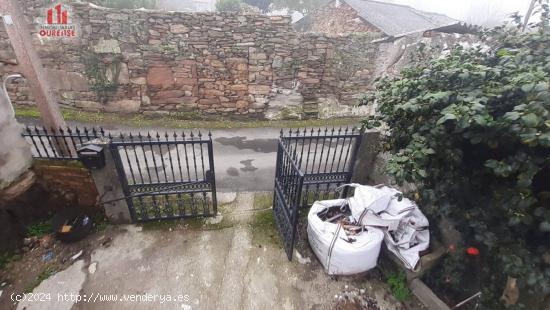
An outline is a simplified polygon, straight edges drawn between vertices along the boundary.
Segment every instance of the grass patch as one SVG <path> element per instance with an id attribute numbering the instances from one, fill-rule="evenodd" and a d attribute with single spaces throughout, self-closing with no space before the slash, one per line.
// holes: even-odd
<path id="1" fill-rule="evenodd" d="M 269 192 L 271 193 L 256 193 L 254 196 L 254 209 L 259 210 L 267 209 L 272 207 L 273 203 L 273 193 Z"/>
<path id="2" fill-rule="evenodd" d="M 41 159 L 34 159 L 33 162 L 34 167 L 38 168 L 45 167 L 70 167 L 77 168 L 86 169 L 82 163 L 78 160 L 67 160 L 59 161 L 61 160 Z"/>
<path id="3" fill-rule="evenodd" d="M 407 282 L 406 276 L 405 272 L 401 271 L 402 272 L 390 273 L 387 276 L 387 282 L 393 294 L 397 300 L 403 302 L 410 298 L 411 293 L 408 287 Z"/>
<path id="4" fill-rule="evenodd" d="M 209 218 L 205 217 L 197 217 L 199 218 L 177 219 L 171 220 L 169 219 L 145 222 L 141 224 L 143 231 L 160 231 L 179 230 L 183 229 L 202 230 L 219 230 L 231 227 L 233 226 L 227 223 L 226 224 L 223 220 L 219 223 L 213 224 L 209 224 L 205 221 Z"/>
<path id="5" fill-rule="evenodd" d="M 266 127 L 281 128 L 316 127 L 337 126 L 359 124 L 362 119 L 356 118 L 348 118 L 304 120 L 282 120 L 278 121 L 256 120 L 238 120 L 225 117 L 213 116 L 209 119 L 205 118 L 194 112 L 178 112 L 172 115 L 145 116 L 140 114 L 123 114 L 99 112 L 88 112 L 62 108 L 61 113 L 66 121 L 73 121 L 85 123 L 90 123 L 113 124 L 134 127 L 152 127 L 175 128 L 188 129 L 197 128 L 220 129 L 243 128 L 262 128 Z M 17 117 L 28 118 L 39 118 L 40 114 L 36 107 L 30 106 L 15 106 L 15 113 Z"/>
<path id="6" fill-rule="evenodd" d="M 27 237 L 39 237 L 43 236 L 52 232 L 52 228 L 51 223 L 48 219 L 48 221 L 43 221 L 35 223 L 26 227 L 27 232 L 26 233 Z"/>
<path id="7" fill-rule="evenodd" d="M 253 243 L 258 245 L 273 244 L 281 247 L 281 242 L 277 230 L 275 219 L 272 210 L 263 210 L 255 213 L 251 225 L 252 235 L 252 239 Z"/>
<path id="8" fill-rule="evenodd" d="M 36 287 L 40 285 L 40 283 L 48 278 L 57 272 L 57 271 L 54 267 L 48 266 L 50 267 L 47 267 L 39 274 L 37 276 L 25 289 L 24 291 L 25 293 L 29 293 L 33 291 Z"/>
<path id="9" fill-rule="evenodd" d="M 109 222 L 107 218 L 104 214 L 100 213 L 97 213 L 92 216 L 92 219 L 97 232 L 100 232 L 105 230 L 109 224 Z"/>
<path id="10" fill-rule="evenodd" d="M 193 229 L 197 229 L 201 228 L 204 224 L 204 218 L 192 218 L 190 219 L 171 219 L 173 220 L 168 219 L 152 221 L 145 222 L 140 225 L 144 231 L 159 231 L 159 230 L 163 231 L 176 230 L 180 229 L 184 227 L 188 227 Z"/>

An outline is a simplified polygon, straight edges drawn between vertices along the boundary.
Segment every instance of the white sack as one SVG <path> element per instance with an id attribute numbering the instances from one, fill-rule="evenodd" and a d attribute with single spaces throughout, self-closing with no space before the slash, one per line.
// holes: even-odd
<path id="1" fill-rule="evenodd" d="M 333 275 L 350 275 L 364 272 L 376 267 L 381 245 L 384 235 L 383 231 L 375 228 L 370 228 L 366 231 L 354 236 L 355 241 L 351 243 L 346 241 L 347 237 L 345 231 L 340 225 L 322 221 L 317 214 L 327 208 L 335 206 L 341 206 L 347 203 L 347 199 L 334 199 L 336 200 L 316 201 L 311 208 L 308 215 L 308 225 L 307 229 L 309 242 L 312 249 L 323 265 L 328 274 Z"/>

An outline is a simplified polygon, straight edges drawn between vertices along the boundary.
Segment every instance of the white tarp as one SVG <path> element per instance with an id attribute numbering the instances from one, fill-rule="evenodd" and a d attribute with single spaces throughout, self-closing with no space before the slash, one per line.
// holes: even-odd
<path id="1" fill-rule="evenodd" d="M 408 269 L 415 269 L 419 265 L 420 253 L 429 247 L 430 234 L 428 228 L 429 224 L 427 219 L 413 201 L 402 197 L 401 193 L 395 189 L 385 186 L 367 186 L 356 184 L 347 185 L 355 188 L 354 196 L 347 199 L 341 199 L 315 202 L 308 216 L 308 237 L 313 250 L 330 274 L 349 274 L 362 272 L 375 267 L 380 248 L 374 249 L 375 244 L 379 247 L 378 236 L 382 234 L 388 249 L 398 257 Z M 348 203 L 351 214 L 351 222 L 366 228 L 366 232 L 352 236 L 357 240 L 351 243 L 346 242 L 345 232 L 339 228 L 339 224 L 322 221 L 317 214 L 325 208 Z"/>

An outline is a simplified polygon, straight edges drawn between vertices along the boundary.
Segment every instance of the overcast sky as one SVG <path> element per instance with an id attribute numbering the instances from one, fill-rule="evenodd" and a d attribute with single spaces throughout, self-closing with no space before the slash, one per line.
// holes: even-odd
<path id="1" fill-rule="evenodd" d="M 499 24 L 506 19 L 509 14 L 519 11 L 521 15 L 525 15 L 531 0 L 385 0 L 383 1 L 409 5 L 421 10 L 446 14 L 448 16 L 459 20 L 477 24 L 482 24 L 488 26 L 493 26 Z"/>

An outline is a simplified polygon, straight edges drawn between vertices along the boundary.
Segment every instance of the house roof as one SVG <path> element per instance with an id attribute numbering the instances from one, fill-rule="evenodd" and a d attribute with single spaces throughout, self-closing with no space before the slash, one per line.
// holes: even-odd
<path id="1" fill-rule="evenodd" d="M 452 25 L 459 24 L 460 22 L 445 15 L 441 14 L 426 12 L 415 9 L 409 6 L 382 2 L 369 0 L 342 0 L 355 10 L 361 18 L 378 28 L 387 35 L 395 37 L 413 33 L 436 29 Z"/>

